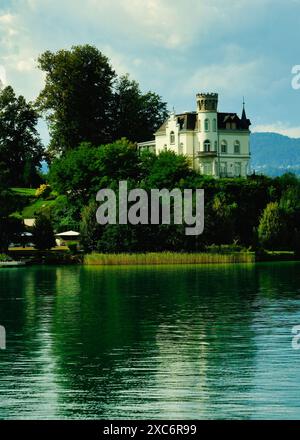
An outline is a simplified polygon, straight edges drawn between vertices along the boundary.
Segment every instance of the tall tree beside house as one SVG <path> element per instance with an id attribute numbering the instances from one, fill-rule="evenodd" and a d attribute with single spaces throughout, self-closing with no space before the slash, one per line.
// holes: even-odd
<path id="1" fill-rule="evenodd" d="M 120 77 L 116 82 L 113 108 L 114 120 L 114 138 L 119 139 L 125 137 L 131 141 L 138 142 L 145 140 L 151 140 L 155 131 L 159 128 L 168 115 L 166 103 L 162 101 L 161 97 L 157 94 L 150 91 L 144 94 L 141 91 L 139 85 L 135 80 L 131 80 L 128 74 Z"/>
<path id="2" fill-rule="evenodd" d="M 51 138 L 49 152 L 55 155 L 76 147 L 81 143 L 86 141 L 98 146 L 111 141 L 112 109 L 113 92 L 112 87 L 116 75 L 109 62 L 108 58 L 101 53 L 97 48 L 90 45 L 74 46 L 69 50 L 60 50 L 55 53 L 47 51 L 40 56 L 38 60 L 39 67 L 46 75 L 45 86 L 37 100 L 38 107 L 46 116 L 49 126 Z"/>
<path id="3" fill-rule="evenodd" d="M 17 96 L 10 85 L 0 92 L 0 161 L 2 165 L 7 171 L 7 179 L 10 186 L 35 185 L 39 179 L 37 175 L 37 167 L 39 167 L 42 159 L 43 151 L 41 141 L 37 129 L 38 115 L 32 104 L 27 102 L 23 96 Z"/>

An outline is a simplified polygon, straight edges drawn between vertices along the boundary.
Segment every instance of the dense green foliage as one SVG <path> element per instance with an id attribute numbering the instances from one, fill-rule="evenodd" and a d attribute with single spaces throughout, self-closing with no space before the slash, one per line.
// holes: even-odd
<path id="1" fill-rule="evenodd" d="M 27 103 L 23 96 L 17 97 L 12 88 L 9 86 L 0 91 L 0 159 L 1 169 L 6 171 L 6 181 L 12 186 L 27 186 L 38 183 L 40 179 L 37 173 L 37 169 L 40 165 L 42 157 L 42 145 L 36 128 L 38 120 L 38 116 L 31 103 Z"/>
<path id="2" fill-rule="evenodd" d="M 131 143 L 124 139 L 115 143 L 97 147 L 83 144 L 55 161 L 50 169 L 50 178 L 52 187 L 64 195 L 65 211 L 68 218 L 77 222 L 81 219 L 82 245 L 86 251 L 110 252 L 177 251 L 200 251 L 211 245 L 229 244 L 235 242 L 254 249 L 263 246 L 270 249 L 298 249 L 300 233 L 299 223 L 300 217 L 300 180 L 290 173 L 274 179 L 264 176 L 252 176 L 247 179 L 240 178 L 228 179 L 216 179 L 200 175 L 192 170 L 188 158 L 166 151 L 156 156 L 150 153 L 139 154 Z M 195 237 L 189 237 L 184 234 L 184 225 L 98 225 L 95 218 L 97 207 L 95 197 L 99 189 L 109 187 L 117 191 L 119 180 L 127 180 L 128 188 L 139 187 L 149 192 L 153 188 L 181 188 L 203 188 L 205 192 L 205 226 L 203 235 Z"/>
<path id="3" fill-rule="evenodd" d="M 17 235 L 23 230 L 22 223 L 20 219 L 12 216 L 13 212 L 18 208 L 18 201 L 14 195 L 14 194 L 8 187 L 6 176 L 7 176 L 7 171 L 3 171 L 0 166 L 0 252 L 6 252 L 10 243 L 14 241 Z"/>

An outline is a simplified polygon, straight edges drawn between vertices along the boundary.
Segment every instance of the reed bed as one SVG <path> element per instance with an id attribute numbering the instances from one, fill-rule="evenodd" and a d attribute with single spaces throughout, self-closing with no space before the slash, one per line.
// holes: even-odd
<path id="1" fill-rule="evenodd" d="M 186 253 L 164 252 L 159 253 L 136 253 L 132 254 L 126 253 L 115 254 L 93 253 L 85 255 L 83 263 L 86 265 L 151 265 L 174 264 L 214 264 L 237 263 L 251 263 L 255 262 L 255 254 L 250 252 L 239 252 L 228 254 L 206 253 Z"/>

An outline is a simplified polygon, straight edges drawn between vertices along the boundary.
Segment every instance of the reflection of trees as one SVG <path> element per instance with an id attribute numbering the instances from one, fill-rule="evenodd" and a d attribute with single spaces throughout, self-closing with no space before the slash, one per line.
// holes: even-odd
<path id="1" fill-rule="evenodd" d="M 62 386 L 72 390 L 85 390 L 93 409 L 88 407 L 86 416 L 124 416 L 129 409 L 137 415 L 147 411 L 158 417 L 167 400 L 168 412 L 172 406 L 177 409 L 179 417 L 192 408 L 195 418 L 200 404 L 204 415 L 208 397 L 217 406 L 219 398 L 251 388 L 251 374 L 247 383 L 238 384 L 239 368 L 247 368 L 251 373 L 255 349 L 251 325 L 251 305 L 253 294 L 257 289 L 253 266 L 192 267 L 120 268 L 82 268 L 76 282 L 81 286 L 71 290 L 81 291 L 80 295 L 67 293 L 66 289 L 72 285 L 66 280 L 57 285 L 57 295 L 54 325 L 56 337 L 55 352 L 63 379 Z M 85 400 L 78 399 L 76 412 Z M 215 387 L 219 388 L 218 393 L 214 394 Z M 64 395 L 64 400 L 73 400 Z"/>
<path id="2" fill-rule="evenodd" d="M 59 391 L 56 384 L 55 360 L 52 355 L 52 338 L 51 329 L 53 298 L 53 290 L 55 286 L 55 272 L 52 268 L 42 267 L 34 267 L 0 272 L 1 285 L 6 287 L 1 292 L 1 300 L 4 306 L 1 310 L 5 317 L 5 324 L 7 329 L 8 339 L 7 350 L 0 368 L 0 376 L 5 378 L 0 383 L 0 390 L 2 398 L 7 403 L 0 411 L 0 418 L 19 418 L 58 417 L 57 410 L 57 397 Z"/>
<path id="3" fill-rule="evenodd" d="M 163 417 L 167 418 L 248 417 L 253 408 L 248 404 L 253 388 L 257 362 L 257 338 L 254 319 L 263 319 L 269 300 L 297 295 L 300 278 L 294 265 L 262 265 L 127 267 L 31 267 L 24 270 L 0 272 L 1 290 L 0 324 L 6 325 L 10 339 L 5 361 L 0 364 L 0 374 L 10 371 L 10 388 L 16 390 L 9 397 L 19 411 L 19 416 L 70 417 Z M 0 381 L 0 391 L 5 393 L 4 382 Z M 282 311 L 289 311 L 287 301 Z M 5 416 L 5 411 L 0 409 L 0 416 Z M 23 398 L 25 406 L 19 405 Z"/>

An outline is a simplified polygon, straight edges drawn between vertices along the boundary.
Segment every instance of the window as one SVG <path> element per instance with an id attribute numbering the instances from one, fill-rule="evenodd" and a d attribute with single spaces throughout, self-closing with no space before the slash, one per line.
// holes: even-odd
<path id="1" fill-rule="evenodd" d="M 175 144 L 175 135 L 174 131 L 171 131 L 170 134 L 170 142 L 171 146 L 173 144 Z"/>
<path id="2" fill-rule="evenodd" d="M 231 125 L 231 129 L 235 130 L 236 128 L 236 124 L 234 121 Z"/>
<path id="3" fill-rule="evenodd" d="M 209 132 L 210 131 L 210 127 L 209 120 L 207 119 L 205 119 L 205 132 Z"/>
<path id="4" fill-rule="evenodd" d="M 201 121 L 199 118 L 198 123 L 198 129 L 200 133 L 201 131 Z"/>
<path id="5" fill-rule="evenodd" d="M 209 152 L 210 150 L 210 148 L 211 144 L 209 140 L 206 140 L 204 143 L 204 150 L 205 152 Z"/>
<path id="6" fill-rule="evenodd" d="M 184 144 L 181 142 L 179 146 L 179 154 L 183 154 L 183 150 Z"/>
<path id="7" fill-rule="evenodd" d="M 236 178 L 237 177 L 241 176 L 241 163 L 235 163 L 234 169 L 235 173 Z"/>
<path id="8" fill-rule="evenodd" d="M 240 143 L 237 139 L 234 144 L 234 153 L 236 154 L 240 154 Z"/>
<path id="9" fill-rule="evenodd" d="M 213 131 L 216 132 L 217 130 L 217 124 L 216 119 L 213 119 Z"/>
<path id="10" fill-rule="evenodd" d="M 221 143 L 221 152 L 222 154 L 226 154 L 227 152 L 227 143 L 224 139 Z"/>
<path id="11" fill-rule="evenodd" d="M 221 162 L 220 165 L 220 177 L 227 177 L 227 163 L 225 162 Z"/>
<path id="12" fill-rule="evenodd" d="M 212 164 L 210 163 L 204 163 L 203 168 L 203 174 L 206 175 L 212 175 Z"/>
<path id="13" fill-rule="evenodd" d="M 214 146 L 215 151 L 219 150 L 218 149 L 218 143 L 219 142 L 215 141 Z"/>

